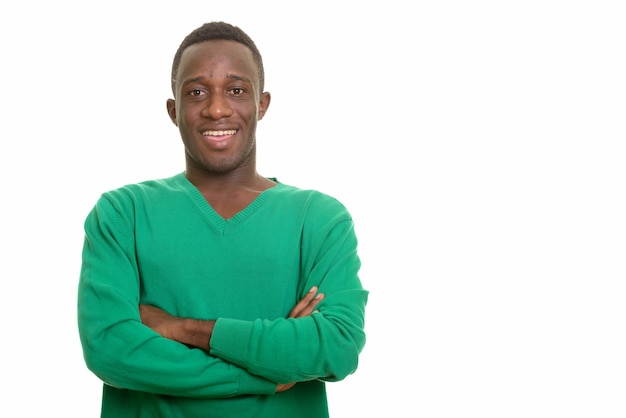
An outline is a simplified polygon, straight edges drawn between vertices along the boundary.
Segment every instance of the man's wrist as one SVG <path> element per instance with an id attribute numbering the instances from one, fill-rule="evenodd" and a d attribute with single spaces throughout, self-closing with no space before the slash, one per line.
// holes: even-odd
<path id="1" fill-rule="evenodd" d="M 215 323 L 215 320 L 200 320 L 187 318 L 185 319 L 181 328 L 181 333 L 180 338 L 178 341 L 188 345 L 208 351 L 210 348 L 210 341 Z"/>

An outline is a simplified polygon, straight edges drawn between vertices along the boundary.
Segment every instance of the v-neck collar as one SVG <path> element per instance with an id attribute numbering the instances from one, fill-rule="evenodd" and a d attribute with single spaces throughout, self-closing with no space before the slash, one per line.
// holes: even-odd
<path id="1" fill-rule="evenodd" d="M 244 222 L 255 213 L 258 208 L 264 204 L 266 200 L 283 185 L 274 178 L 270 179 L 276 181 L 276 185 L 263 191 L 247 206 L 232 217 L 228 219 L 224 218 L 218 213 L 214 209 L 208 202 L 197 187 L 189 181 L 183 172 L 177 176 L 183 189 L 187 192 L 197 207 L 209 222 L 212 225 L 224 235 L 231 231 Z"/>

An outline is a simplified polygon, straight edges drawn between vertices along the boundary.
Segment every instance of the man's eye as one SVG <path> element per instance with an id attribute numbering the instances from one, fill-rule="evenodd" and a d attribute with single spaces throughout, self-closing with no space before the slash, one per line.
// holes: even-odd
<path id="1" fill-rule="evenodd" d="M 198 89 L 194 89 L 196 90 L 191 90 L 188 94 L 194 97 L 197 97 L 202 95 L 203 93 L 203 91 Z"/>
<path id="2" fill-rule="evenodd" d="M 245 91 L 244 89 L 240 88 L 232 88 L 230 93 L 236 96 L 243 94 Z"/>

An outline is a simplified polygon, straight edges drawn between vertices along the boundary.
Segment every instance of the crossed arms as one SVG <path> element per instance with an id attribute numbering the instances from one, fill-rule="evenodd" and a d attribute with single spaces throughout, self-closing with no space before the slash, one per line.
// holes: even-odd
<path id="1" fill-rule="evenodd" d="M 260 315 L 255 319 L 239 319 L 235 316 L 215 317 L 215 313 L 200 313 L 193 319 L 187 315 L 204 310 L 201 306 L 213 306 L 205 298 L 193 294 L 198 288 L 189 289 L 196 283 L 183 278 L 195 272 L 163 271 L 160 265 L 141 265 L 139 258 L 150 253 L 138 247 L 135 235 L 136 201 L 121 195 L 114 195 L 100 201 L 85 222 L 86 233 L 78 301 L 78 317 L 80 336 L 87 367 L 110 387 L 190 398 L 221 398 L 239 395 L 269 395 L 289 388 L 293 383 L 311 380 L 341 380 L 356 369 L 359 354 L 365 342 L 364 311 L 368 293 L 362 287 L 357 274 L 360 265 L 352 223 L 341 213 L 328 221 L 328 227 L 320 228 L 319 222 L 302 232 L 308 239 L 301 242 L 289 242 L 287 246 L 309 256 L 300 259 L 301 274 L 296 270 L 275 275 L 285 279 L 273 283 L 273 302 L 254 300 L 254 291 L 247 292 L 247 303 L 289 306 L 291 295 L 298 301 L 288 314 L 282 307 L 278 314 Z M 144 294 L 145 277 L 151 274 L 166 274 L 175 294 L 166 306 Z M 185 310 L 190 300 L 199 305 Z M 229 300 L 236 301 L 236 295 L 231 292 Z M 288 279 L 297 275 L 299 280 Z"/>
<path id="2" fill-rule="evenodd" d="M 139 306 L 142 323 L 166 338 L 185 344 L 189 346 L 202 349 L 206 351 L 210 351 L 210 341 L 216 320 L 201 320 L 190 318 L 182 318 L 171 315 L 161 309 L 151 305 L 142 304 Z M 324 297 L 323 293 L 317 293 L 318 288 L 314 286 L 309 291 L 295 306 L 289 313 L 288 318 L 299 318 L 311 315 L 317 305 Z M 297 383 L 295 382 L 283 384 L 277 384 L 276 392 L 281 392 L 289 389 Z"/>

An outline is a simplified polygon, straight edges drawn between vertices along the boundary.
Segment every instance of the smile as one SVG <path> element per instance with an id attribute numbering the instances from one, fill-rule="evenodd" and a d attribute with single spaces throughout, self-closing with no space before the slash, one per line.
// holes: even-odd
<path id="1" fill-rule="evenodd" d="M 204 136 L 210 136 L 214 137 L 225 136 L 233 135 L 238 131 L 234 129 L 230 129 L 232 130 L 209 130 L 202 132 L 203 137 Z"/>

